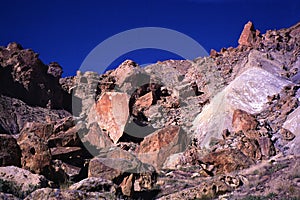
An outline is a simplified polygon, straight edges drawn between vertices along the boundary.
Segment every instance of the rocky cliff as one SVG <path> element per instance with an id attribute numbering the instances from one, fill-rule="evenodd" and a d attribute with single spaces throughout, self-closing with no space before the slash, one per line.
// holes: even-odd
<path id="1" fill-rule="evenodd" d="M 248 22 L 242 31 L 238 47 L 221 48 L 220 52 L 211 49 L 210 56 L 193 60 L 169 60 L 143 67 L 128 59 L 114 70 L 99 74 L 92 72 L 78 72 L 76 76 L 61 78 L 62 70 L 58 63 L 44 64 L 32 50 L 25 49 L 15 42 L 0 48 L 0 144 L 0 196 L 4 199 L 255 199 L 297 199 L 300 195 L 299 101 L 300 95 L 300 24 L 281 30 L 270 30 L 263 34 L 256 30 L 252 22 Z"/>

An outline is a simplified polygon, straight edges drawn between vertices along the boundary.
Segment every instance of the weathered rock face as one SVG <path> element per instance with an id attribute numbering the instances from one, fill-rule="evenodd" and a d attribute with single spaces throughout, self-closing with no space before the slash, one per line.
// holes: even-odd
<path id="1" fill-rule="evenodd" d="M 95 72 L 89 72 L 82 73 L 78 71 L 76 76 L 72 79 L 68 79 L 61 80 L 61 82 L 65 82 L 64 83 L 63 87 L 67 89 L 72 95 L 72 110 L 73 115 L 78 116 L 87 115 L 94 104 L 95 103 L 96 95 L 95 91 L 97 90 L 98 82 L 99 84 L 100 76 Z"/>
<path id="2" fill-rule="evenodd" d="M 65 107 L 71 105 L 63 104 L 71 100 L 70 96 L 62 90 L 58 82 L 61 74 L 61 68 L 58 64 L 52 63 L 49 67 L 43 63 L 33 51 L 28 49 L 24 49 L 19 45 L 15 43 L 10 43 L 6 48 L 0 49 L 0 77 L 1 83 L 0 90 L 2 94 L 20 99 L 28 104 L 43 107 L 48 107 L 57 109 L 62 108 L 66 109 L 70 111 L 72 107 Z"/>
<path id="3" fill-rule="evenodd" d="M 100 192 L 107 192 L 116 193 L 117 187 L 112 181 L 101 178 L 94 177 L 90 177 L 80 181 L 74 184 L 69 187 L 70 190 L 79 190 L 87 192 L 91 192 L 95 191 Z"/>
<path id="4" fill-rule="evenodd" d="M 299 194 L 299 165 L 298 108 L 300 96 L 300 58 L 300 24 L 277 31 L 269 31 L 262 35 L 254 29 L 253 23 L 249 22 L 245 26 L 240 38 L 238 47 L 223 48 L 218 52 L 212 49 L 210 57 L 181 61 L 172 60 L 160 62 L 142 68 L 132 61 L 126 60 L 117 69 L 108 71 L 101 75 L 94 72 L 77 73 L 74 77 L 60 78 L 62 70 L 58 63 L 50 63 L 48 67 L 42 63 L 33 51 L 24 49 L 15 43 L 0 48 L 0 78 L 3 83 L 0 87 L 0 132 L 5 133 L 13 133 L 18 143 L 10 136 L 0 135 L 1 148 L 0 157 L 3 165 L 10 163 L 18 165 L 19 160 L 11 160 L 12 156 L 18 157 L 17 151 L 8 151 L 14 147 L 19 145 L 22 154 L 20 166 L 33 172 L 42 174 L 49 180 L 53 181 L 51 187 L 64 187 L 71 185 L 68 189 L 60 189 L 47 188 L 39 189 L 30 194 L 26 199 L 177 199 L 218 198 L 235 199 L 252 193 L 267 196 L 269 192 L 276 192 L 278 199 L 291 198 Z M 8 192 L 20 197 L 15 183 L 5 182 L 3 196 Z M 272 181 L 273 179 L 292 188 L 285 189 Z M 74 117 L 66 111 L 72 104 Z M 72 93 L 73 98 L 71 103 L 69 98 Z M 53 110 L 60 107 L 65 110 Z M 289 182 L 279 180 L 286 178 Z"/>
<path id="5" fill-rule="evenodd" d="M 267 97 L 280 92 L 280 90 L 286 85 L 290 83 L 283 79 L 277 77 L 260 68 L 253 67 L 247 70 L 240 75 L 226 87 L 223 91 L 219 93 L 212 99 L 210 104 L 204 108 L 194 121 L 194 127 L 196 130 L 195 135 L 201 143 L 201 146 L 210 147 L 211 138 L 221 138 L 222 130 L 227 129 L 232 130 L 232 126 L 231 124 L 234 110 L 239 109 L 246 111 L 248 113 L 253 114 L 261 112 L 267 105 L 268 100 Z"/>
<path id="6" fill-rule="evenodd" d="M 96 112 L 95 114 L 95 118 L 96 119 L 92 120 L 97 122 L 100 128 L 108 130 L 109 137 L 111 138 L 114 143 L 117 143 L 119 139 L 123 134 L 123 132 L 129 116 L 129 109 L 128 107 L 129 99 L 126 93 L 111 92 L 107 92 L 102 95 L 96 103 L 94 108 Z M 91 117 L 89 121 L 91 122 L 92 121 Z"/>
<path id="7" fill-rule="evenodd" d="M 173 154 L 181 152 L 185 150 L 188 144 L 188 139 L 186 133 L 182 130 L 181 130 L 179 126 L 169 126 L 153 133 L 145 137 L 143 141 L 141 142 L 139 147 L 137 151 L 137 156 L 141 161 L 152 165 L 158 170 L 162 168 L 164 163 L 169 156 Z"/>
<path id="8" fill-rule="evenodd" d="M 238 151 L 234 150 L 225 150 L 223 151 L 210 153 L 201 160 L 205 163 L 213 164 L 217 168 L 217 172 L 215 173 L 229 173 L 235 171 L 239 169 L 243 169 L 248 167 L 252 164 L 254 164 L 254 163 L 251 159 L 247 158 L 244 154 Z"/>
<path id="9" fill-rule="evenodd" d="M 113 142 L 112 141 L 109 137 L 108 134 L 101 130 L 98 124 L 98 123 L 95 122 L 89 125 L 88 132 L 86 135 L 85 134 L 81 140 L 88 149 L 89 146 L 93 146 L 90 148 L 94 148 L 93 147 L 99 150 L 105 148 L 107 148 L 113 146 Z M 93 156 L 97 156 L 97 152 L 96 154 Z"/>
<path id="10" fill-rule="evenodd" d="M 27 170 L 23 169 L 13 166 L 8 166 L 6 167 L 0 167 L 0 180 L 1 184 L 0 191 L 3 192 L 10 193 L 20 198 L 23 198 L 35 190 L 43 187 L 47 187 L 48 186 L 48 182 L 45 178 L 45 177 L 41 175 L 33 174 Z"/>
<path id="11" fill-rule="evenodd" d="M 12 135 L 0 134 L 0 166 L 8 166 L 12 165 L 20 167 L 21 165 L 21 152 L 20 148 L 17 143 L 16 139 L 11 136 Z"/>
<path id="12" fill-rule="evenodd" d="M 47 144 L 46 138 L 50 137 L 52 133 L 53 127 L 51 124 L 31 123 L 27 123 L 23 129 L 17 141 L 20 147 L 22 153 L 21 162 L 22 167 L 33 172 L 38 174 L 48 170 L 50 166 L 51 160 L 51 156 L 50 151 Z"/>
<path id="13" fill-rule="evenodd" d="M 114 77 L 115 83 L 119 89 L 120 90 L 124 92 L 128 92 L 128 94 L 132 93 L 136 88 L 146 83 L 149 83 L 149 78 L 144 72 L 144 71 L 138 64 L 131 60 L 125 60 L 120 66 L 110 73 L 110 76 Z"/>
<path id="14" fill-rule="evenodd" d="M 0 95 L 0 110 L 1 114 L 0 119 L 0 129 L 2 133 L 17 134 L 21 131 L 26 122 L 44 122 L 48 120 L 52 121 L 56 121 L 68 116 L 70 116 L 70 113 L 64 110 L 50 110 L 45 108 L 39 107 L 33 107 L 29 106 L 22 101 L 18 99 L 13 98 Z"/>
<path id="15" fill-rule="evenodd" d="M 132 154 L 118 148 L 112 148 L 105 151 L 100 152 L 99 156 L 92 159 L 89 164 L 88 177 L 100 177 L 112 181 L 121 187 L 122 193 L 127 196 L 131 196 L 134 191 L 139 191 L 152 189 L 156 181 L 156 174 L 154 168 L 151 166 L 143 163 L 139 160 Z"/>

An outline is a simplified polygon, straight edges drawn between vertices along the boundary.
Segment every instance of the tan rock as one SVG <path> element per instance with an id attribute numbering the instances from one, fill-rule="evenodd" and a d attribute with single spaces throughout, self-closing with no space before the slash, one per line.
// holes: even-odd
<path id="1" fill-rule="evenodd" d="M 201 160 L 202 162 L 207 163 L 213 164 L 215 166 L 217 175 L 218 174 L 223 173 L 228 173 L 232 172 L 236 170 L 244 169 L 248 167 L 253 164 L 254 164 L 254 161 L 250 158 L 244 155 L 240 150 L 234 149 L 224 149 L 226 150 L 222 150 L 210 153 L 204 156 Z"/>
<path id="2" fill-rule="evenodd" d="M 130 176 L 125 177 L 120 185 L 123 195 L 127 196 L 131 196 L 133 193 L 133 188 L 134 190 L 133 185 L 134 181 L 133 180 L 133 174 L 128 175 Z"/>
<path id="3" fill-rule="evenodd" d="M 182 130 L 181 130 L 179 126 L 175 126 L 171 125 L 157 131 L 145 137 L 143 141 L 140 144 L 140 146 L 137 151 L 138 158 L 143 162 L 147 163 L 152 165 L 158 170 L 162 168 L 163 164 L 170 155 L 184 151 L 188 143 L 187 134 Z"/>
<path id="4" fill-rule="evenodd" d="M 96 103 L 94 108 L 96 112 L 95 115 L 95 119 L 90 119 L 90 121 L 95 120 L 98 124 L 100 128 L 105 129 L 108 131 L 109 136 L 115 144 L 116 143 L 117 143 L 119 139 L 123 134 L 123 132 L 129 116 L 129 106 L 128 108 L 129 99 L 128 95 L 124 93 L 114 92 L 107 92 L 102 95 Z"/>
<path id="5" fill-rule="evenodd" d="M 34 123 L 27 123 L 22 130 L 20 135 L 17 141 L 20 147 L 22 153 L 21 162 L 22 167 L 31 171 L 35 173 L 40 173 L 50 166 L 51 160 L 51 155 L 48 146 L 47 141 L 43 138 L 46 138 L 50 136 L 52 132 L 52 128 L 48 124 Z"/>
<path id="6" fill-rule="evenodd" d="M 218 52 L 214 49 L 211 49 L 210 54 L 210 55 L 212 58 L 216 58 L 218 56 Z"/>

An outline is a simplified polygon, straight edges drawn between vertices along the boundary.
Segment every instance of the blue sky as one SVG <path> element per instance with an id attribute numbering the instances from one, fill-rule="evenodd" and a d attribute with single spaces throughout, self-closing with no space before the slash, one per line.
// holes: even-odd
<path id="1" fill-rule="evenodd" d="M 123 0 L 97 1 L 91 0 L 81 1 L 75 0 L 71 1 L 65 0 L 40 1 L 36 0 L 19 1 L 13 0 L 0 0 L 0 17 L 1 21 L 0 36 L 0 45 L 4 46 L 13 41 L 20 43 L 25 48 L 30 48 L 39 53 L 42 60 L 47 64 L 52 61 L 56 61 L 61 64 L 64 70 L 64 76 L 74 75 L 89 52 L 100 43 L 111 36 L 126 30 L 141 27 L 162 27 L 172 29 L 188 35 L 199 43 L 209 52 L 211 48 L 219 50 L 223 47 L 236 46 L 240 34 L 245 23 L 251 20 L 257 29 L 264 33 L 267 29 L 278 29 L 291 26 L 300 21 L 300 1 L 284 0 L 251 0 L 210 0 L 139 0 L 127 1 Z M 111 66 L 116 66 L 126 58 L 130 58 L 141 64 L 156 62 L 157 60 L 176 59 L 181 58 L 174 54 L 159 50 L 145 49 L 128 53 L 116 59 Z"/>

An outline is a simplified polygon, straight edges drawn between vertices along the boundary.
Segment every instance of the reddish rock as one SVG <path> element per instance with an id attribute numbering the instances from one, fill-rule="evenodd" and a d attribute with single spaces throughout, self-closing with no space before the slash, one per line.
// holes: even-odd
<path id="1" fill-rule="evenodd" d="M 242 32 L 238 41 L 239 44 L 242 45 L 247 46 L 251 46 L 254 41 L 255 41 L 256 37 L 260 34 L 259 31 L 256 31 L 252 22 L 250 20 L 247 24 L 246 23 Z"/>
<path id="2" fill-rule="evenodd" d="M 137 116 L 139 112 L 142 112 L 150 107 L 153 103 L 155 98 L 153 93 L 152 91 L 138 98 L 133 106 L 133 109 L 132 114 L 136 115 Z"/>
<path id="3" fill-rule="evenodd" d="M 247 113 L 247 112 L 238 109 L 234 111 L 232 121 L 232 125 L 234 132 L 242 131 L 246 132 L 245 131 L 253 130 L 257 127 L 258 123 L 253 115 Z"/>
<path id="4" fill-rule="evenodd" d="M 66 157 L 72 157 L 72 155 L 78 155 L 76 154 L 82 150 L 80 147 L 55 147 L 50 149 L 52 157 L 55 159 L 55 158 Z"/>
<path id="5" fill-rule="evenodd" d="M 21 166 L 21 152 L 20 148 L 17 143 L 16 139 L 11 136 L 12 135 L 0 134 L 0 166 L 8 166 L 12 165 L 17 166 Z"/>
<path id="6" fill-rule="evenodd" d="M 181 130 L 179 126 L 175 126 L 171 125 L 157 131 L 145 137 L 143 141 L 141 142 L 137 152 L 138 157 L 141 161 L 152 165 L 158 170 L 162 168 L 165 161 L 170 155 L 184 151 L 187 146 L 188 142 L 187 136 L 185 132 Z"/>
<path id="7" fill-rule="evenodd" d="M 229 173 L 234 171 L 237 170 L 248 168 L 250 165 L 254 164 L 254 161 L 250 158 L 244 155 L 240 150 L 234 149 L 224 149 L 226 150 L 222 150 L 215 152 L 210 153 L 204 156 L 201 160 L 201 161 L 205 163 L 212 164 L 215 166 L 216 172 L 214 172 L 218 174 L 223 173 Z"/>
<path id="8" fill-rule="evenodd" d="M 117 143 L 119 139 L 123 134 L 123 132 L 129 116 L 129 109 L 128 105 L 129 101 L 128 95 L 124 93 L 112 92 L 107 92 L 102 95 L 96 103 L 95 106 L 96 115 L 95 118 L 97 119 L 90 119 L 97 122 L 100 128 L 107 130 L 108 130 L 109 137 L 111 138 L 114 143 Z"/>
<path id="9" fill-rule="evenodd" d="M 48 147 L 47 142 L 44 138 L 46 138 L 51 135 L 52 131 L 52 126 L 48 124 L 34 123 L 27 123 L 22 130 L 20 135 L 17 141 L 20 147 L 22 153 L 21 162 L 22 167 L 31 171 L 35 173 L 41 173 L 45 170 L 47 170 L 50 165 L 51 161 L 51 156 L 50 151 Z"/>

